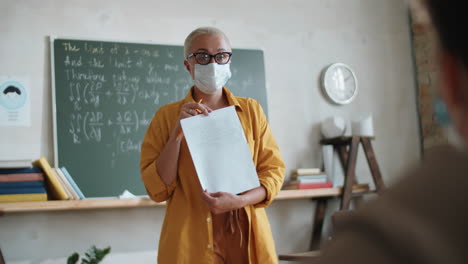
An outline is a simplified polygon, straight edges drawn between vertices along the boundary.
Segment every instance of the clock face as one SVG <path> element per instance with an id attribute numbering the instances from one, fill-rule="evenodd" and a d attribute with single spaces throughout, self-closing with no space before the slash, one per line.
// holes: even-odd
<path id="1" fill-rule="evenodd" d="M 348 104 L 354 99 L 357 94 L 358 88 L 357 80 L 355 75 L 353 71 L 346 65 L 341 63 L 336 63 L 328 67 L 324 73 L 323 80 L 323 87 L 325 92 L 330 99 L 334 102 L 340 104 Z"/>

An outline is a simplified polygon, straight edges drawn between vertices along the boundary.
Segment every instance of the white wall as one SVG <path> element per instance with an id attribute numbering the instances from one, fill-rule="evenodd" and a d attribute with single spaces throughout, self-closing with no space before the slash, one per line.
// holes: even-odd
<path id="1" fill-rule="evenodd" d="M 321 165 L 318 122 L 331 115 L 339 115 L 350 119 L 372 112 L 377 139 L 373 143 L 385 181 L 392 182 L 397 178 L 400 171 L 419 158 L 420 141 L 416 108 L 415 89 L 406 0 L 326 0 L 252 1 L 240 0 L 227 2 L 211 0 L 189 1 L 135 0 L 76 1 L 48 0 L 40 1 L 0 0 L 0 59 L 0 75 L 25 75 L 30 77 L 32 100 L 32 125 L 28 128 L 0 128 L 0 158 L 11 153 L 34 153 L 53 159 L 50 72 L 47 36 L 51 35 L 177 44 L 182 44 L 186 35 L 196 27 L 204 25 L 218 26 L 228 34 L 234 47 L 264 48 L 266 70 L 270 123 L 281 149 L 289 172 L 294 168 Z M 83 251 L 91 245 L 112 246 L 112 254 L 105 263 L 154 263 L 160 229 L 164 213 L 164 208 L 137 208 L 133 209 L 67 212 L 10 214 L 0 217 L 0 246 L 9 263 L 64 263 L 62 258 L 74 251 Z M 310 200 L 276 201 L 268 210 L 278 251 L 282 253 L 306 249 L 309 244 L 314 205 Z M 334 62 L 344 62 L 354 68 L 359 79 L 360 93 L 354 102 L 346 106 L 330 105 L 319 90 L 319 77 L 323 67 Z M 362 182 L 370 178 L 363 153 L 359 152 L 357 171 Z M 11 138 L 20 139 L 17 144 Z"/>

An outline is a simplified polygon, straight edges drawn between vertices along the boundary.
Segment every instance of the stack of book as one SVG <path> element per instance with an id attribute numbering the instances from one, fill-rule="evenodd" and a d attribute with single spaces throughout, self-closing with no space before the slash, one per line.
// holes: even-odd
<path id="1" fill-rule="evenodd" d="M 5 165 L 0 162 L 0 202 L 18 202 L 56 200 L 79 200 L 85 198 L 83 194 L 78 186 L 70 175 L 66 168 L 52 168 L 44 156 L 31 164 L 30 168 L 7 169 Z"/>
<path id="2" fill-rule="evenodd" d="M 294 171 L 291 177 L 291 181 L 283 186 L 283 190 L 296 190 L 307 189 L 328 188 L 333 188 L 333 182 L 329 181 L 328 177 L 327 177 L 326 173 L 317 168 L 299 168 Z"/>
<path id="3" fill-rule="evenodd" d="M 47 199 L 47 194 L 45 186 L 44 175 L 43 171 L 39 168 L 22 168 L 18 169 L 0 169 L 0 202 L 46 201 Z"/>
<path id="4" fill-rule="evenodd" d="M 36 165 L 42 168 L 47 178 L 49 194 L 51 199 L 60 200 L 76 200 L 85 199 L 83 194 L 65 167 L 59 168 L 52 168 L 49 163 L 45 158 L 46 157 L 42 157 L 34 163 Z"/>

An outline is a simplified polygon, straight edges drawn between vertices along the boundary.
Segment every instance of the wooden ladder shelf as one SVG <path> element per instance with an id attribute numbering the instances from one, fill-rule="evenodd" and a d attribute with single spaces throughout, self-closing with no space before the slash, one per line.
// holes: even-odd
<path id="1" fill-rule="evenodd" d="M 371 142 L 372 137 L 351 136 L 353 137 L 340 137 L 320 140 L 320 145 L 332 145 L 334 149 L 338 154 L 339 158 L 344 171 L 344 183 L 343 190 L 340 196 L 341 200 L 340 207 L 340 211 L 349 210 L 353 193 L 353 189 L 357 184 L 355 172 L 359 145 L 361 143 L 371 172 L 372 178 L 376 187 L 375 192 L 379 193 L 385 189 L 381 174 Z M 327 202 L 328 198 L 317 199 L 314 219 L 314 223 L 310 248 L 311 251 L 300 253 L 283 254 L 279 255 L 279 260 L 300 261 L 309 261 L 317 258 L 320 254 L 319 250 Z"/>

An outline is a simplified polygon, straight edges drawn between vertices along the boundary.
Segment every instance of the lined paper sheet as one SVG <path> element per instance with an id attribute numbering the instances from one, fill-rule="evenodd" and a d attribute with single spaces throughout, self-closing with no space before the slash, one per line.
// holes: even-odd
<path id="1" fill-rule="evenodd" d="M 253 162 L 252 157 L 242 126 L 235 110 L 235 106 L 231 106 L 211 112 L 209 116 L 199 115 L 181 120 L 181 125 L 201 184 L 203 189 L 209 192 L 226 192 L 237 194 L 254 188 L 260 186 L 257 173 Z"/>

